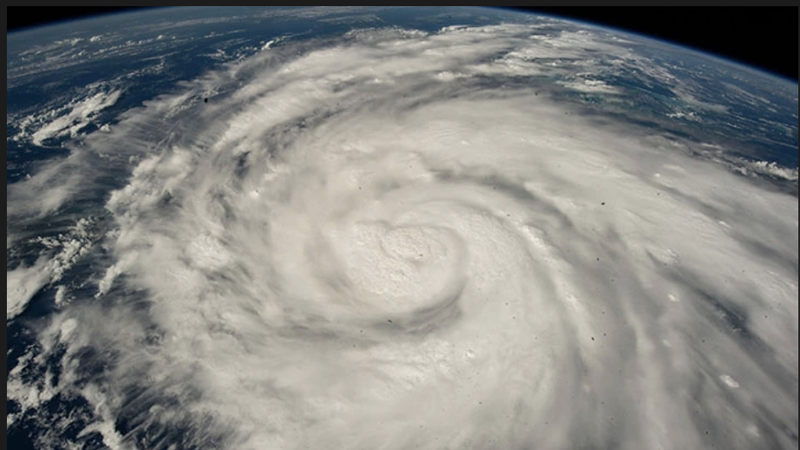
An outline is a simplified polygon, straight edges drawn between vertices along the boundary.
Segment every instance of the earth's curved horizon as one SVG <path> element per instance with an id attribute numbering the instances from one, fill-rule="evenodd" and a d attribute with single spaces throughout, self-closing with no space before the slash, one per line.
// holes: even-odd
<path id="1" fill-rule="evenodd" d="M 784 79 L 663 42 L 581 23 L 509 11 L 472 8 L 206 8 L 128 13 L 7 35 L 7 433 L 13 448 L 209 449 L 524 449 L 607 448 L 630 449 L 789 449 L 798 447 L 798 87 Z"/>

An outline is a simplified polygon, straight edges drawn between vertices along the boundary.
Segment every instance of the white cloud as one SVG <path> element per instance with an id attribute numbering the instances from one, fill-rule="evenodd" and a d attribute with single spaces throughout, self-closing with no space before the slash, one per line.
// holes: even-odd
<path id="1" fill-rule="evenodd" d="M 762 161 L 756 161 L 748 164 L 745 170 L 749 169 L 754 172 L 761 174 L 769 175 L 787 180 L 796 181 L 798 180 L 798 169 L 794 168 L 782 167 L 774 162 Z"/>
<path id="2" fill-rule="evenodd" d="M 32 140 L 34 144 L 41 145 L 48 139 L 64 136 L 75 136 L 84 128 L 90 124 L 92 119 L 101 111 L 109 107 L 114 105 L 121 95 L 121 91 L 118 90 L 106 93 L 101 92 L 76 104 L 64 115 L 59 117 L 43 126 L 43 127 L 32 133 Z"/>
<path id="3" fill-rule="evenodd" d="M 617 94 L 621 93 L 617 88 L 610 86 L 603 81 L 600 80 L 584 79 L 582 80 L 559 83 L 569 89 L 581 92 L 588 93 Z"/>
<path id="4" fill-rule="evenodd" d="M 46 286 L 61 280 L 64 275 L 76 263 L 90 251 L 94 237 L 91 230 L 92 220 L 83 218 L 65 232 L 53 237 L 37 237 L 31 240 L 41 245 L 44 249 L 36 263 L 30 266 L 21 265 L 12 270 L 7 271 L 7 319 L 11 320 L 23 312 L 34 295 L 41 289 Z M 59 286 L 56 293 L 56 303 L 63 303 L 67 289 L 63 286 Z"/>
<path id="5" fill-rule="evenodd" d="M 7 271 L 7 320 L 11 320 L 22 312 L 26 307 L 33 296 L 48 282 L 50 278 L 46 260 L 41 259 L 31 266 L 20 266 L 12 270 Z"/>
<path id="6" fill-rule="evenodd" d="M 674 151 L 689 144 L 669 141 L 631 123 L 593 121 L 526 84 L 509 86 L 487 83 L 486 75 L 529 76 L 553 72 L 547 57 L 586 59 L 588 49 L 614 52 L 639 64 L 622 42 L 610 43 L 594 33 L 564 33 L 532 40 L 530 27 L 506 25 L 480 28 L 457 27 L 430 34 L 383 30 L 361 31 L 316 48 L 290 42 L 182 86 L 185 91 L 159 97 L 128 113 L 110 130 L 86 138 L 86 149 L 60 168 L 88 169 L 90 153 L 111 148 L 136 165 L 125 185 L 109 195 L 106 207 L 119 231 L 106 242 L 114 262 L 98 280 L 97 298 L 66 305 L 78 325 L 61 334 L 120 356 L 104 381 L 89 384 L 83 392 L 101 413 L 104 439 L 124 442 L 110 425 L 121 412 L 153 428 L 187 427 L 187 441 L 217 435 L 230 448 L 429 448 L 477 446 L 567 448 L 577 439 L 596 446 L 702 448 L 708 441 L 689 410 L 703 404 L 703 419 L 736 441 L 759 446 L 747 429 L 754 419 L 771 431 L 797 425 L 796 396 L 788 385 L 797 379 L 797 198 L 768 191 L 718 165 Z M 8 274 L 15 293 L 29 293 L 58 274 L 61 266 L 43 263 Z M 9 197 L 9 216 L 40 213 L 54 208 L 24 208 L 25 192 L 54 196 L 39 172 Z M 586 71 L 581 81 L 548 87 L 619 93 Z M 59 240 L 59 260 L 71 261 L 85 244 L 76 238 Z M 762 409 L 718 389 L 733 379 Z M 222 92 L 209 107 L 192 103 L 195 92 Z M 126 392 L 142 390 L 141 402 L 126 403 Z M 765 351 L 747 352 L 752 341 Z"/>

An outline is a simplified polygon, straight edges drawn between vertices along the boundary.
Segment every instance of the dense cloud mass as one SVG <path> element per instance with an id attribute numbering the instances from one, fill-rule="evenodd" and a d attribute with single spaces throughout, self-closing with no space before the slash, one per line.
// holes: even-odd
<path id="1" fill-rule="evenodd" d="M 57 381 L 31 389 L 12 371 L 7 395 L 28 409 L 48 395 L 81 395 L 97 413 L 87 431 L 99 431 L 111 448 L 167 448 L 176 441 L 187 447 L 251 449 L 336 449 L 796 448 L 798 425 L 798 199 L 686 150 L 695 143 L 619 118 L 583 114 L 577 105 L 557 100 L 558 89 L 615 96 L 617 88 L 590 78 L 546 86 L 517 81 L 521 77 L 553 70 L 545 61 L 553 54 L 578 60 L 593 52 L 613 53 L 633 65 L 647 63 L 621 46 L 588 32 L 563 33 L 549 40 L 535 35 L 531 26 L 450 27 L 437 33 L 388 29 L 353 31 L 336 40 L 286 42 L 215 71 L 128 112 L 114 125 L 90 136 L 68 157 L 43 166 L 31 179 L 8 186 L 8 249 L 28 235 L 25 226 L 90 195 L 108 178 L 127 180 L 108 196 L 103 229 L 96 218 L 74 223 L 43 257 L 8 271 L 8 320 L 18 316 L 41 286 L 58 284 L 60 271 L 92 248 L 103 248 L 97 264 L 106 268 L 79 294 L 59 291 L 60 312 L 38 331 L 39 346 L 62 361 Z"/>

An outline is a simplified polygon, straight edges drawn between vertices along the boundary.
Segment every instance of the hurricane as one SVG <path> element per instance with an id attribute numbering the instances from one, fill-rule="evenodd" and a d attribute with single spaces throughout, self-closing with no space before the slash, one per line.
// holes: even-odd
<path id="1" fill-rule="evenodd" d="M 398 27 L 357 29 L 333 38 L 276 40 L 250 56 L 226 63 L 130 109 L 71 148 L 68 156 L 46 161 L 28 178 L 7 186 L 7 248 L 9 255 L 51 221 L 61 238 L 37 241 L 40 251 L 8 270 L 7 317 L 10 322 L 34 304 L 34 293 L 45 287 L 54 291 L 54 314 L 29 326 L 40 356 L 29 356 L 8 375 L 8 398 L 19 405 L 9 424 L 54 395 L 88 404 L 83 434 L 98 433 L 109 448 L 353 449 L 796 448 L 798 415 L 798 204 L 796 195 L 704 154 L 712 145 L 635 119 L 636 113 L 603 114 L 563 98 L 563 91 L 625 101 L 618 87 L 588 76 L 558 83 L 534 82 L 536 76 L 562 73 L 552 58 L 569 59 L 589 70 L 597 52 L 655 76 L 646 59 L 594 29 L 541 35 L 536 25 L 506 23 L 484 26 L 454 26 L 431 32 Z M 90 265 L 99 269 L 79 285 L 62 283 L 63 272 Z M 25 371 L 47 359 L 57 363 L 38 382 L 26 381 Z M 99 194 L 105 200 L 90 216 L 77 211 Z M 796 169 L 785 178 L 796 187 Z"/>

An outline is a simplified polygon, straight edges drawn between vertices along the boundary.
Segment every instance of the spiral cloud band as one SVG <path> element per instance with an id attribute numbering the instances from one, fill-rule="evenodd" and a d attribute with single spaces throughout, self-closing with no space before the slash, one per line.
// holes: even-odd
<path id="1" fill-rule="evenodd" d="M 87 398 L 97 416 L 90 426 L 113 448 L 165 448 L 179 436 L 184 446 L 248 449 L 573 448 L 797 448 L 798 199 L 692 152 L 699 143 L 616 117 L 584 113 L 580 105 L 559 98 L 562 90 L 616 96 L 616 88 L 600 83 L 531 84 L 530 77 L 560 70 L 547 62 L 554 54 L 580 63 L 600 51 L 645 68 L 645 60 L 596 32 L 565 32 L 545 39 L 533 26 L 509 25 L 450 28 L 433 33 L 395 29 L 350 32 L 334 42 L 280 42 L 247 59 L 223 67 L 127 113 L 114 126 L 87 137 L 85 146 L 8 190 L 9 216 L 40 218 L 90 194 L 105 176 L 125 180 L 107 198 L 108 228 L 80 245 L 102 252 L 107 269 L 94 280 L 88 298 L 64 299 L 61 311 L 37 337 L 45 349 L 61 348 L 61 379 L 36 389 Z M 11 318 L 26 306 L 26 294 L 56 277 L 52 255 L 9 272 L 9 298 L 19 298 Z M 36 407 L 28 391 L 12 372 L 8 395 L 27 407 Z"/>

